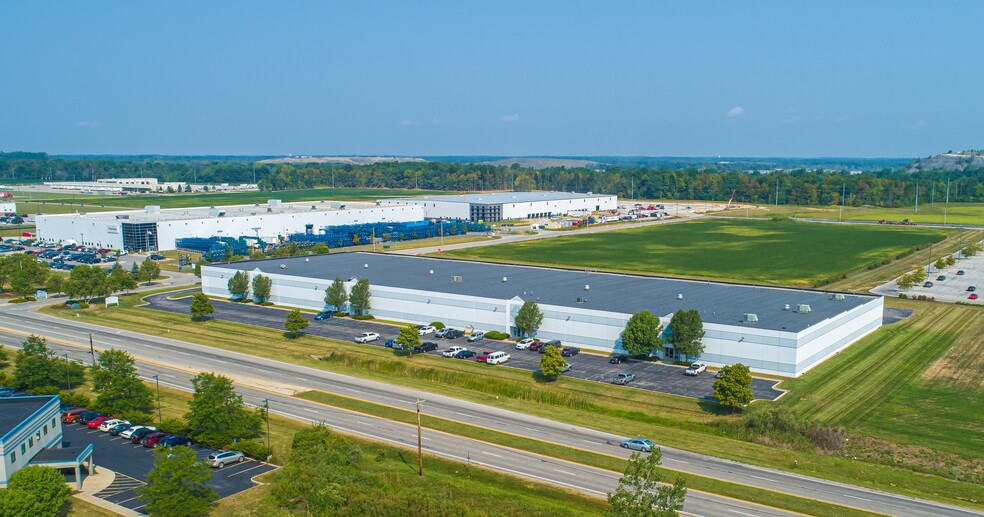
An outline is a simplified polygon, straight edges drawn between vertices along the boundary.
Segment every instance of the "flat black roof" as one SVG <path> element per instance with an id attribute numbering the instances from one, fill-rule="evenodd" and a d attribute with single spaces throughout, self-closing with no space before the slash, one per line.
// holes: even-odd
<path id="1" fill-rule="evenodd" d="M 47 448 L 37 453 L 31 460 L 31 464 L 51 464 L 72 463 L 77 462 L 92 448 L 92 444 L 82 447 Z"/>
<path id="2" fill-rule="evenodd" d="M 832 292 L 777 287 L 665 278 L 626 274 L 576 271 L 544 267 L 498 264 L 438 258 L 364 252 L 338 253 L 215 264 L 208 265 L 224 269 L 252 271 L 257 268 L 264 273 L 328 280 L 340 277 L 345 280 L 353 277 L 368 278 L 372 285 L 482 297 L 504 300 L 516 297 L 549 305 L 632 314 L 646 309 L 659 317 L 681 310 L 698 309 L 704 322 L 792 332 L 798 332 L 878 298 L 878 296 L 842 293 L 843 299 L 835 300 Z M 755 313 L 758 323 L 742 323 L 744 313 Z M 798 304 L 810 305 L 810 312 L 796 313 Z M 451 277 L 461 277 L 461 281 L 453 281 Z M 788 303 L 791 310 L 783 310 Z"/>
<path id="3" fill-rule="evenodd" d="M 12 431 L 22 423 L 40 410 L 54 398 L 58 395 L 48 395 L 46 396 L 18 397 L 0 399 L 0 439 L 6 438 Z"/>

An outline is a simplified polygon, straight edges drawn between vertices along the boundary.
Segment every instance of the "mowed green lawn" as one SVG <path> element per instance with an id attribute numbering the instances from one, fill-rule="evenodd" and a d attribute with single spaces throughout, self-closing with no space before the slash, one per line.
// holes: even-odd
<path id="1" fill-rule="evenodd" d="M 944 238 L 946 230 L 914 227 L 892 227 L 730 219 L 706 219 L 701 220 L 587 234 L 580 234 L 533 241 L 445 251 L 441 255 L 504 262 L 535 263 L 572 267 L 636 272 L 648 274 L 732 280 L 758 283 L 805 286 L 889 259 L 915 247 L 927 246 Z"/>
<path id="2" fill-rule="evenodd" d="M 984 225 L 984 203 L 952 203 L 948 205 L 938 202 L 934 204 L 920 203 L 919 212 L 914 212 L 914 207 L 888 208 L 867 206 L 861 207 L 844 207 L 842 216 L 844 220 L 897 221 L 908 219 L 919 224 L 961 224 Z M 816 218 L 837 220 L 841 215 L 840 206 L 814 207 L 778 205 L 780 206 L 764 206 L 765 214 L 789 216 L 800 218 Z M 745 217 L 745 210 L 735 210 L 726 214 L 734 217 Z M 762 217 L 762 210 L 752 210 L 749 217 Z"/>

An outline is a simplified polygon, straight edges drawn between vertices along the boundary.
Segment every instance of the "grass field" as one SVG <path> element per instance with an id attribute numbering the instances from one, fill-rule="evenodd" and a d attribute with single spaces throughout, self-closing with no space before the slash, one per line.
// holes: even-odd
<path id="1" fill-rule="evenodd" d="M 662 444 L 688 450 L 699 450 L 707 454 L 905 494 L 951 502 L 968 502 L 984 507 L 984 486 L 967 483 L 955 483 L 941 476 L 914 476 L 911 470 L 832 456 L 820 455 L 808 450 L 790 450 L 724 436 L 718 427 L 724 420 L 735 418 L 697 400 L 638 390 L 613 390 L 605 384 L 565 378 L 546 384 L 536 382 L 528 372 L 511 368 L 489 369 L 479 364 L 418 355 L 411 359 L 395 356 L 391 350 L 305 336 L 295 340 L 286 340 L 279 331 L 219 321 L 190 325 L 186 316 L 135 308 L 137 296 L 121 296 L 121 308 L 93 308 L 83 311 L 43 310 L 48 314 L 74 318 L 77 311 L 82 320 L 155 335 L 162 335 L 215 347 L 414 388 L 625 435 L 657 436 Z M 314 361 L 311 356 L 329 353 L 344 358 L 337 361 Z M 905 321 L 904 326 L 918 320 L 918 316 Z M 821 389 L 821 382 L 807 389 Z"/>
<path id="2" fill-rule="evenodd" d="M 944 238 L 947 231 L 939 229 L 774 221 L 718 219 L 692 221 L 534 241 L 447 251 L 443 255 L 472 259 L 522 263 L 535 263 L 603 270 L 616 270 L 649 274 L 801 286 L 817 285 L 826 279 L 837 279 L 850 272 L 889 260 L 906 251 Z"/>
<path id="3" fill-rule="evenodd" d="M 930 224 L 945 224 L 984 225 L 984 203 L 951 203 L 947 205 L 941 202 L 933 203 L 920 203 L 918 212 L 914 212 L 914 207 L 886 208 L 868 206 L 858 207 L 844 207 L 842 214 L 840 206 L 815 207 L 780 205 L 764 205 L 757 209 L 748 210 L 748 217 L 769 217 L 776 215 L 804 218 L 815 218 L 837 220 L 841 217 L 845 220 L 856 220 L 877 221 L 881 220 L 898 221 L 909 219 L 917 223 Z M 716 214 L 740 218 L 747 217 L 743 206 L 741 209 Z"/>

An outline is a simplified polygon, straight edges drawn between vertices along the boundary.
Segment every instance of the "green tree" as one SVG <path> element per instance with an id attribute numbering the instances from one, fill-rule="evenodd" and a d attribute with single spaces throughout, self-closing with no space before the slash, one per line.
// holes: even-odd
<path id="1" fill-rule="evenodd" d="M 412 324 L 409 324 L 401 328 L 399 334 L 396 339 L 396 342 L 401 345 L 406 349 L 410 349 L 421 344 L 421 341 L 419 335 L 419 331 L 416 326 Z"/>
<path id="2" fill-rule="evenodd" d="M 240 395 L 236 393 L 231 380 L 221 375 L 208 372 L 203 372 L 193 377 L 194 394 L 189 406 L 189 411 L 185 416 L 191 435 L 195 440 L 211 447 L 222 447 L 231 444 L 234 438 L 249 438 L 257 435 L 262 421 L 259 414 L 246 408 Z"/>
<path id="3" fill-rule="evenodd" d="M 118 265 L 110 271 L 108 281 L 112 292 L 127 291 L 137 288 L 137 281 L 124 269 Z"/>
<path id="4" fill-rule="evenodd" d="M 210 318 L 214 313 L 214 307 L 208 296 L 203 293 L 194 293 L 190 309 L 192 321 L 201 321 Z"/>
<path id="5" fill-rule="evenodd" d="M 945 262 L 947 266 L 951 266 L 955 265 L 956 261 L 956 260 L 953 255 L 949 255 L 945 258 Z"/>
<path id="6" fill-rule="evenodd" d="M 270 298 L 271 294 L 273 281 L 270 277 L 258 274 L 253 277 L 252 286 L 253 296 L 260 302 L 265 302 Z"/>
<path id="7" fill-rule="evenodd" d="M 922 267 L 912 272 L 912 278 L 914 282 L 918 284 L 923 282 L 927 279 L 928 275 L 926 271 Z"/>
<path id="8" fill-rule="evenodd" d="M 131 276 L 135 281 L 139 281 L 140 277 L 139 265 L 137 262 L 133 262 L 129 271 L 129 272 Z"/>
<path id="9" fill-rule="evenodd" d="M 147 485 L 136 489 L 137 493 L 145 504 L 147 512 L 153 517 L 185 517 L 204 516 L 209 512 L 211 503 L 218 499 L 218 495 L 208 484 L 212 474 L 211 468 L 203 462 L 198 461 L 194 450 L 187 447 L 162 447 L 154 449 L 154 466 L 147 478 Z"/>
<path id="10" fill-rule="evenodd" d="M 151 408 L 152 400 L 152 395 L 150 390 L 138 377 L 133 357 L 125 351 L 112 349 L 100 352 L 97 363 L 93 371 L 93 388 L 98 394 L 96 401 L 97 406 L 103 411 L 118 414 L 129 412 L 146 412 Z"/>
<path id="11" fill-rule="evenodd" d="M 299 309 L 295 309 L 287 313 L 284 324 L 284 326 L 287 330 L 286 337 L 293 339 L 300 336 L 302 330 L 309 326 L 309 322 L 301 313 Z"/>
<path id="12" fill-rule="evenodd" d="M 346 287 L 343 281 L 340 277 L 336 277 L 330 286 L 326 290 L 326 294 L 324 298 L 326 305 L 333 307 L 335 311 L 342 311 L 345 304 L 348 300 L 348 295 Z"/>
<path id="13" fill-rule="evenodd" d="M 63 284 L 64 291 L 70 298 L 87 302 L 94 298 L 107 296 L 112 292 L 107 271 L 97 266 L 79 265 L 72 269 L 68 279 Z"/>
<path id="14" fill-rule="evenodd" d="M 739 363 L 721 368 L 720 377 L 715 380 L 713 387 L 713 395 L 723 405 L 731 408 L 735 411 L 750 403 L 754 398 L 751 388 L 752 379 L 748 366 Z"/>
<path id="15" fill-rule="evenodd" d="M 541 312 L 537 303 L 532 301 L 525 301 L 517 313 L 514 319 L 514 325 L 517 329 L 519 335 L 523 337 L 531 337 L 536 333 L 542 323 L 543 317 L 543 313 Z"/>
<path id="16" fill-rule="evenodd" d="M 32 255 L 16 254 L 10 256 L 10 283 L 11 291 L 21 297 L 29 296 L 34 294 L 36 290 L 44 285 L 50 273 L 50 269 L 47 263 L 38 260 Z"/>
<path id="17" fill-rule="evenodd" d="M 50 273 L 45 284 L 45 288 L 49 294 L 54 294 L 63 292 L 63 285 L 65 280 L 65 276 L 54 273 Z"/>
<path id="18" fill-rule="evenodd" d="M 196 262 L 194 268 L 194 275 L 200 278 L 201 276 L 201 266 L 206 265 L 210 262 L 206 259 L 203 258 Z"/>
<path id="19" fill-rule="evenodd" d="M 632 355 L 650 355 L 665 343 L 661 336 L 663 328 L 659 319 L 649 311 L 645 310 L 632 315 L 628 321 L 624 330 L 621 335 L 623 348 Z"/>
<path id="20" fill-rule="evenodd" d="M 914 276 L 910 273 L 906 273 L 899 277 L 896 282 L 899 290 L 903 291 L 907 290 L 911 288 L 915 285 Z"/>
<path id="21" fill-rule="evenodd" d="M 249 275 L 243 271 L 238 271 L 228 280 L 227 287 L 232 299 L 236 300 L 246 298 L 248 295 L 250 286 Z"/>
<path id="22" fill-rule="evenodd" d="M 18 388 L 28 390 L 43 387 L 60 385 L 64 371 L 58 368 L 52 351 L 47 347 L 46 338 L 31 334 L 22 344 L 22 348 L 17 354 L 15 360 L 14 381 Z"/>
<path id="23" fill-rule="evenodd" d="M 6 490 L 0 490 L 0 515 L 11 516 L 57 517 L 63 514 L 62 510 L 66 502 L 70 491 L 65 482 L 64 475 L 55 469 L 50 467 L 32 465 L 19 470 L 11 476 Z"/>
<path id="24" fill-rule="evenodd" d="M 361 277 L 351 289 L 349 300 L 355 314 L 362 315 L 371 308 L 371 293 L 369 280 Z"/>
<path id="25" fill-rule="evenodd" d="M 676 517 L 683 508 L 687 490 L 683 478 L 678 476 L 672 485 L 664 484 L 660 471 L 661 459 L 661 450 L 655 447 L 649 455 L 643 456 L 637 452 L 633 453 L 615 492 L 608 494 L 609 507 L 605 512 L 606 517 Z"/>
<path id="26" fill-rule="evenodd" d="M 539 365 L 543 376 L 553 380 L 562 373 L 567 363 L 561 354 L 560 350 L 553 346 L 547 346 L 539 361 Z"/>
<path id="27" fill-rule="evenodd" d="M 330 252 L 330 249 L 326 243 L 322 242 L 318 242 L 311 248 L 311 252 L 315 254 L 325 254 Z"/>
<path id="28" fill-rule="evenodd" d="M 687 358 L 696 358 L 703 352 L 704 346 L 701 340 L 704 335 L 703 325 L 702 320 L 697 310 L 692 309 L 690 310 L 679 310 L 671 317 L 669 341 L 677 352 L 684 355 Z"/>
<path id="29" fill-rule="evenodd" d="M 9 364 L 9 355 L 7 349 L 0 343 L 0 370 L 5 369 Z"/>
<path id="30" fill-rule="evenodd" d="M 140 264 L 138 276 L 140 281 L 149 283 L 159 278 L 161 274 L 160 264 L 154 260 L 146 259 Z"/>
<path id="31" fill-rule="evenodd" d="M 946 259 L 943 256 L 935 261 L 934 266 L 938 269 L 942 269 L 946 267 L 947 265 Z"/>

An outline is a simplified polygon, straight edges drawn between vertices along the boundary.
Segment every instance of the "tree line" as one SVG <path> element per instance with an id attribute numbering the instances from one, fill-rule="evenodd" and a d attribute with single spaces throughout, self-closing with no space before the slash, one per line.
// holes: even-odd
<path id="1" fill-rule="evenodd" d="M 521 167 L 439 162 L 386 162 L 367 165 L 305 164 L 265 164 L 233 160 L 139 160 L 72 158 L 51 158 L 44 154 L 0 153 L 0 180 L 16 182 L 92 180 L 119 177 L 155 177 L 162 181 L 181 181 L 193 183 L 256 183 L 265 190 L 306 189 L 323 186 L 354 188 L 414 188 L 455 191 L 515 190 L 520 191 L 547 190 L 591 192 L 646 199 L 728 200 L 734 191 L 736 202 L 762 204 L 829 205 L 902 207 L 912 205 L 917 197 L 923 203 L 946 200 L 949 182 L 949 200 L 956 202 L 979 202 L 984 200 L 984 168 L 969 167 L 963 170 L 921 170 L 913 172 L 900 168 L 853 174 L 848 172 L 806 168 L 764 172 L 702 168 L 662 169 L 639 167 L 614 167 L 603 170 L 558 167 L 535 169 Z"/>

